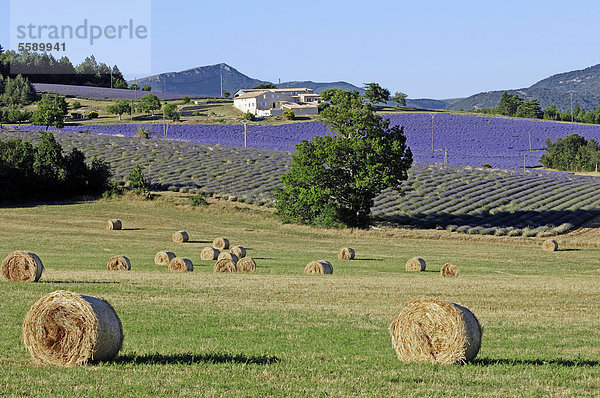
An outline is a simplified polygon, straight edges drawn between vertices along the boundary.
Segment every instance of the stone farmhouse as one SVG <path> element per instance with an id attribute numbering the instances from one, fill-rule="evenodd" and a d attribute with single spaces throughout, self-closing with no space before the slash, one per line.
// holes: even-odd
<path id="1" fill-rule="evenodd" d="M 307 115 L 318 114 L 318 105 L 321 101 L 320 95 L 314 93 L 312 89 L 304 88 L 289 88 L 285 89 L 242 89 L 235 93 L 234 100 L 234 107 L 245 113 L 249 112 L 261 117 L 270 116 L 281 116 L 285 110 L 292 110 L 297 116 L 302 115 Z"/>

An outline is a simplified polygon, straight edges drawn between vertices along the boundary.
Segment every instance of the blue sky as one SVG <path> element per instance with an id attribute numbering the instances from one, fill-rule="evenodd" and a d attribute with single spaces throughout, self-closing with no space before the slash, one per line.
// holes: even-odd
<path id="1" fill-rule="evenodd" d="M 150 52 L 147 58 L 117 47 L 109 56 L 97 57 L 107 64 L 137 63 L 152 74 L 175 71 L 223 62 L 254 78 L 273 81 L 282 80 L 346 81 L 358 85 L 373 81 L 393 91 L 403 91 L 411 98 L 443 98 L 467 96 L 481 91 L 525 87 L 553 74 L 600 64 L 600 34 L 597 29 L 600 18 L 600 1 L 505 1 L 501 2 L 467 1 L 437 1 L 413 2 L 384 0 L 370 1 L 306 0 L 293 2 L 277 0 L 230 1 L 137 0 L 149 5 L 151 12 Z M 49 20 L 67 15 L 74 2 L 70 1 L 57 6 L 57 1 L 17 0 L 43 12 Z M 11 48 L 10 0 L 0 0 L 0 45 Z M 121 13 L 122 18 L 135 17 L 136 11 L 129 8 Z M 100 2 L 90 2 L 97 14 L 101 14 Z M 131 1 L 120 1 L 122 8 Z M 113 5 L 104 9 L 116 10 Z M 74 64 L 83 59 L 73 59 Z"/>

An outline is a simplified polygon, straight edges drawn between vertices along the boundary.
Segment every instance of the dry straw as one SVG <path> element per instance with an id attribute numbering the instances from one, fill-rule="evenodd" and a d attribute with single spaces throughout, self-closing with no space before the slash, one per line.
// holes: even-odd
<path id="1" fill-rule="evenodd" d="M 415 257 L 410 259 L 406 262 L 406 263 L 405 267 L 406 271 L 416 272 L 425 271 L 426 267 L 426 266 L 425 260 L 419 257 Z"/>
<path id="2" fill-rule="evenodd" d="M 130 261 L 127 257 L 123 256 L 114 256 L 109 259 L 109 260 L 107 264 L 107 270 L 112 271 L 129 270 L 131 269 L 131 265 Z"/>
<path id="3" fill-rule="evenodd" d="M 333 274 L 333 269 L 332 264 L 325 260 L 318 260 L 316 261 L 312 261 L 307 264 L 304 270 L 304 273 L 309 274 Z"/>
<path id="4" fill-rule="evenodd" d="M 186 258 L 181 258 L 178 257 L 174 258 L 169 262 L 168 267 L 169 271 L 178 272 L 192 272 L 193 270 L 193 265 L 192 261 Z"/>
<path id="5" fill-rule="evenodd" d="M 177 256 L 172 252 L 168 251 L 159 251 L 155 256 L 154 261 L 156 265 L 168 265 L 171 260 Z"/>
<path id="6" fill-rule="evenodd" d="M 118 316 L 109 303 L 96 297 L 86 296 L 71 292 L 59 290 L 44 296 L 32 306 L 25 318 L 23 325 L 23 340 L 26 347 L 36 362 L 49 365 L 64 367 L 78 365 L 84 365 L 89 361 L 105 361 L 113 359 L 118 353 L 122 346 L 123 334 L 122 326 Z"/>
<path id="7" fill-rule="evenodd" d="M 112 219 L 108 221 L 107 220 L 106 226 L 108 230 L 121 230 L 122 228 L 122 224 L 121 220 L 117 219 Z"/>
<path id="8" fill-rule="evenodd" d="M 392 339 L 392 345 L 401 361 L 407 363 L 451 364 L 471 361 L 477 356 L 481 342 L 481 329 L 478 321 L 471 311 L 459 305 L 446 301 L 429 298 L 424 298 L 413 301 L 406 305 L 399 315 L 394 318 L 389 328 Z"/>
<path id="9" fill-rule="evenodd" d="M 172 237 L 173 242 L 182 243 L 187 242 L 189 239 L 189 235 L 184 231 L 178 231 L 173 234 Z"/>
<path id="10" fill-rule="evenodd" d="M 355 258 L 355 252 L 352 248 L 346 247 L 340 249 L 337 253 L 337 255 L 338 259 L 343 260 L 351 260 Z"/>
<path id="11" fill-rule="evenodd" d="M 220 252 L 219 250 L 212 247 L 205 247 L 201 252 L 201 259 L 206 261 L 209 260 L 217 260 L 218 256 L 219 256 Z"/>
<path id="12" fill-rule="evenodd" d="M 2 263 L 1 270 L 2 275 L 6 280 L 14 282 L 37 282 L 41 277 L 43 270 L 43 264 L 37 255 L 33 253 L 25 251 L 15 251 L 7 256 Z"/>
<path id="13" fill-rule="evenodd" d="M 441 272 L 442 277 L 458 277 L 460 272 L 459 267 L 452 263 L 447 263 L 442 266 L 440 273 Z"/>
<path id="14" fill-rule="evenodd" d="M 214 268 L 214 272 L 235 272 L 237 271 L 236 264 L 233 260 L 227 259 L 222 259 L 217 261 Z"/>
<path id="15" fill-rule="evenodd" d="M 545 251 L 557 251 L 558 249 L 558 242 L 554 240 L 545 240 L 542 245 L 542 249 Z"/>
<path id="16" fill-rule="evenodd" d="M 229 240 L 225 238 L 215 238 L 213 242 L 213 247 L 218 249 L 221 250 L 225 250 L 229 248 Z"/>
<path id="17" fill-rule="evenodd" d="M 239 259 L 235 254 L 228 252 L 223 251 L 218 255 L 217 260 L 228 259 L 234 261 L 234 263 L 237 263 Z"/>
<path id="18" fill-rule="evenodd" d="M 256 268 L 256 264 L 254 260 L 252 258 L 248 257 L 243 257 L 237 262 L 236 266 L 237 272 L 254 272 Z"/>
<path id="19" fill-rule="evenodd" d="M 240 259 L 246 256 L 246 250 L 244 247 L 240 246 L 234 246 L 229 249 L 230 253 L 234 254 Z"/>

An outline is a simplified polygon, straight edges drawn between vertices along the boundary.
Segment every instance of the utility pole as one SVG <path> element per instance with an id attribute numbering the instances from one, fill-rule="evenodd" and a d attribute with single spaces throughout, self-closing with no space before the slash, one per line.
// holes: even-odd
<path id="1" fill-rule="evenodd" d="M 110 75 L 111 75 L 110 84 L 111 90 L 113 87 L 113 71 L 111 67 Z"/>
<path id="2" fill-rule="evenodd" d="M 244 133 L 243 131 L 244 137 L 244 146 L 246 149 L 247 145 L 247 132 L 248 134 L 247 127 L 248 121 L 243 120 L 245 121 L 242 122 L 244 126 Z M 259 131 L 252 131 L 255 132 L 262 132 L 262 130 L 257 130 Z"/>
<path id="3" fill-rule="evenodd" d="M 529 150 L 532 151 L 531 137 L 531 133 L 529 130 Z"/>
<path id="4" fill-rule="evenodd" d="M 164 82 L 163 91 L 165 94 L 166 92 L 166 73 L 164 76 L 163 84 Z"/>
<path id="5" fill-rule="evenodd" d="M 434 146 L 434 118 L 435 114 L 432 113 L 431 115 L 432 117 L 432 139 L 431 141 L 432 151 L 435 151 Z"/>
<path id="6" fill-rule="evenodd" d="M 526 171 L 526 156 L 527 152 L 524 152 L 524 161 L 523 170 Z"/>
<path id="7" fill-rule="evenodd" d="M 222 98 L 223 96 L 223 80 L 222 67 L 221 65 L 220 72 L 220 81 L 221 93 L 220 97 Z"/>
<path id="8" fill-rule="evenodd" d="M 570 97 L 570 101 L 571 117 L 571 121 L 574 122 L 573 107 L 573 95 L 574 91 L 572 90 L 569 91 Z"/>

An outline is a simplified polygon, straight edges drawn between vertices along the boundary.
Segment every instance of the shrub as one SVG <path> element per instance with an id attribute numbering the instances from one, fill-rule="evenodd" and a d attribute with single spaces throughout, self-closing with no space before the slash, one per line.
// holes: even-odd
<path id="1" fill-rule="evenodd" d="M 244 116 L 244 119 L 247 120 L 252 121 L 256 120 L 256 118 L 254 114 L 249 111 L 247 111 Z"/>
<path id="2" fill-rule="evenodd" d="M 136 133 L 136 137 L 138 138 L 145 139 L 149 139 L 151 135 L 151 134 L 150 130 L 144 127 L 139 127 Z"/>
<path id="3" fill-rule="evenodd" d="M 190 96 L 184 96 L 183 100 L 183 104 L 189 104 L 191 101 L 192 100 L 188 97 Z"/>
<path id="4" fill-rule="evenodd" d="M 149 184 L 146 179 L 140 166 L 136 165 L 132 171 L 128 175 L 127 179 L 130 183 L 130 186 L 137 195 L 145 193 L 149 190 Z"/>
<path id="5" fill-rule="evenodd" d="M 73 109 L 78 109 L 82 107 L 81 103 L 78 101 L 74 101 L 71 106 L 72 106 Z"/>
<path id="6" fill-rule="evenodd" d="M 201 193 L 198 193 L 190 198 L 192 206 L 204 206 L 208 205 L 208 203 L 205 198 L 205 195 Z"/>
<path id="7" fill-rule="evenodd" d="M 294 120 L 295 118 L 295 113 L 291 110 L 287 110 L 283 112 L 283 116 L 284 116 L 286 120 Z"/>

